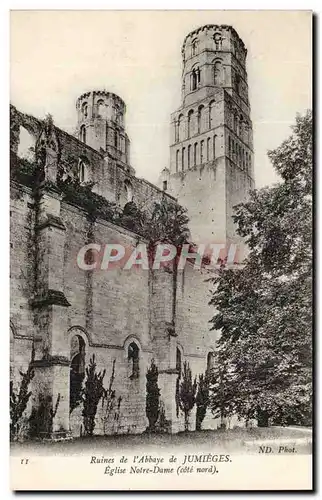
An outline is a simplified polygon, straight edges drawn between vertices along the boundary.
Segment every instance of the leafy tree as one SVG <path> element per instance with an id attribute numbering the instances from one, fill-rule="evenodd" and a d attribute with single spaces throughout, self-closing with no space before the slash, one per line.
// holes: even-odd
<path id="1" fill-rule="evenodd" d="M 155 203 L 151 216 L 148 218 L 144 229 L 145 235 L 150 242 L 154 244 L 159 242 L 170 243 L 174 245 L 179 246 L 186 242 L 189 235 L 187 210 L 176 203 L 169 202 L 167 199 L 163 198 L 161 202 Z"/>
<path id="2" fill-rule="evenodd" d="M 155 426 L 158 419 L 160 407 L 160 390 L 158 386 L 158 369 L 154 362 L 152 358 L 151 365 L 147 370 L 146 377 L 146 415 L 149 421 L 149 425 L 148 430 L 152 432 L 155 431 Z"/>
<path id="3" fill-rule="evenodd" d="M 222 332 L 218 342 L 217 363 L 222 367 L 226 390 L 224 405 L 230 412 L 234 411 L 247 418 L 258 418 L 259 425 L 267 426 L 269 421 L 283 423 L 310 423 L 312 392 L 312 338 L 311 333 L 312 313 L 311 309 L 312 293 L 311 272 L 312 242 L 312 114 L 309 110 L 304 116 L 297 116 L 292 135 L 268 155 L 281 179 L 279 184 L 252 192 L 248 201 L 237 206 L 234 218 L 238 234 L 244 238 L 250 252 L 242 266 L 230 270 L 223 265 L 213 281 L 215 287 L 211 303 L 217 309 L 212 321 L 212 328 Z M 218 386 L 211 395 L 213 408 L 217 404 Z M 213 385 L 219 380 L 214 373 L 212 380 Z"/>
<path id="4" fill-rule="evenodd" d="M 85 435 L 92 436 L 94 431 L 95 425 L 95 418 L 99 401 L 103 396 L 105 391 L 104 389 L 103 382 L 106 372 L 105 368 L 102 372 L 97 373 L 96 368 L 95 356 L 94 353 L 90 360 L 89 365 L 86 369 L 86 377 L 84 390 L 83 397 L 83 419 L 84 423 Z"/>
<path id="5" fill-rule="evenodd" d="M 195 405 L 196 399 L 197 384 L 196 379 L 192 380 L 192 374 L 189 363 L 186 360 L 183 365 L 183 369 L 182 378 L 179 385 L 178 398 L 179 406 L 181 410 L 184 414 L 185 422 L 185 431 L 189 431 L 189 419 L 191 411 Z"/>
<path id="6" fill-rule="evenodd" d="M 35 355 L 34 346 L 32 346 L 31 360 L 29 363 L 28 368 L 26 372 L 19 372 L 22 378 L 19 389 L 18 391 L 15 391 L 13 381 L 10 381 L 10 439 L 15 440 L 19 433 L 21 419 L 25 411 L 31 395 L 32 393 L 29 389 L 30 384 L 34 376 L 34 372 L 33 365 Z"/>
<path id="7" fill-rule="evenodd" d="M 196 405 L 197 409 L 196 414 L 196 430 L 201 430 L 202 423 L 205 417 L 206 413 L 209 403 L 209 376 L 208 371 L 204 374 L 199 375 L 197 395 L 196 396 Z"/>

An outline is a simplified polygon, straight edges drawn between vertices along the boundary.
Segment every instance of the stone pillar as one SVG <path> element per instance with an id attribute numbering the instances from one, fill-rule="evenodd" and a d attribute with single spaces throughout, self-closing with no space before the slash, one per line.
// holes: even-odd
<path id="1" fill-rule="evenodd" d="M 174 317 L 175 317 L 174 302 L 175 298 L 174 291 L 176 284 L 174 281 L 174 270 L 169 267 L 165 267 L 158 270 L 150 270 L 151 322 L 150 326 L 153 346 L 154 351 L 153 355 L 159 372 L 158 383 L 161 394 L 161 400 L 164 404 L 165 416 L 168 426 L 168 431 L 172 433 L 177 432 L 176 423 L 176 403 L 175 399 L 177 375 L 176 364 L 176 337 Z"/>
<path id="2" fill-rule="evenodd" d="M 35 336 L 38 340 L 35 344 L 34 377 L 32 386 L 33 420 L 32 418 L 35 437 L 54 439 L 65 438 L 69 436 L 69 352 L 67 338 L 67 321 L 66 308 L 70 305 L 64 294 L 63 287 L 65 227 L 60 217 L 60 195 L 58 191 L 52 188 L 41 187 L 39 191 L 36 203 L 37 214 L 35 232 L 36 261 L 35 270 L 35 292 L 31 305 L 34 311 L 35 330 Z"/>

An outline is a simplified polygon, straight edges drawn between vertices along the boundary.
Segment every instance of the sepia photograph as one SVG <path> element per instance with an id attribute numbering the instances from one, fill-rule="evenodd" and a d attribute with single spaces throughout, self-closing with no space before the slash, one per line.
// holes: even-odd
<path id="1" fill-rule="evenodd" d="M 11 10 L 10 19 L 10 461 L 12 490 L 179 490 L 274 491 L 312 490 L 313 351 L 312 306 L 313 119 L 312 114 L 312 10 L 271 10 Z"/>

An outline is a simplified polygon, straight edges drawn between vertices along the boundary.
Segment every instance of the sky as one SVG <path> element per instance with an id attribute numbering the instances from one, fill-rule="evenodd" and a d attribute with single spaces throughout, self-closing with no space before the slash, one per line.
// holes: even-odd
<path id="1" fill-rule="evenodd" d="M 248 48 L 247 64 L 251 118 L 253 122 L 255 160 L 255 185 L 260 187 L 274 183 L 278 178 L 267 156 L 267 150 L 274 149 L 289 136 L 297 113 L 304 113 L 311 105 L 312 94 L 311 15 L 310 11 L 205 11 L 58 11 L 11 11 L 10 100 L 19 110 L 41 118 L 48 113 L 52 114 L 56 125 L 70 133 L 74 132 L 76 124 L 75 99 L 84 92 L 95 89 L 105 89 L 119 95 L 126 102 L 126 129 L 131 141 L 131 162 L 138 176 L 155 183 L 161 170 L 169 164 L 170 114 L 181 105 L 181 47 L 185 36 L 191 31 L 205 24 L 228 24 L 233 26 Z"/>

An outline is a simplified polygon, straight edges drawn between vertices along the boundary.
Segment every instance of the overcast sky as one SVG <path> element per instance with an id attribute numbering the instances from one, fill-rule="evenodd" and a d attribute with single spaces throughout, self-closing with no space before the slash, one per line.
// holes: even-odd
<path id="1" fill-rule="evenodd" d="M 11 102 L 24 112 L 40 117 L 52 113 L 55 124 L 73 134 L 76 122 L 75 101 L 80 94 L 91 89 L 105 89 L 120 95 L 127 105 L 126 126 L 131 142 L 131 163 L 139 176 L 155 183 L 161 169 L 169 163 L 170 113 L 180 106 L 181 99 L 181 45 L 186 34 L 203 24 L 231 24 L 243 40 L 248 50 L 247 67 L 254 136 L 256 187 L 274 183 L 277 178 L 266 155 L 267 150 L 277 147 L 289 134 L 297 112 L 302 113 L 311 106 L 311 13 L 302 11 L 16 11 L 11 13 Z"/>

